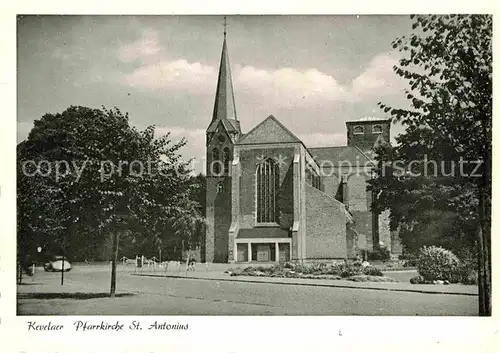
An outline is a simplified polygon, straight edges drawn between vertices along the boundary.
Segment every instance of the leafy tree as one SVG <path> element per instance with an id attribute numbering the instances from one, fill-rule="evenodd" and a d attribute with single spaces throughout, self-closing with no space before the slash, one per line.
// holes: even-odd
<path id="1" fill-rule="evenodd" d="M 393 47 L 401 52 L 403 57 L 394 69 L 397 74 L 408 81 L 409 88 L 404 91 L 410 104 L 410 108 L 396 108 L 379 103 L 380 107 L 391 115 L 394 121 L 402 123 L 407 130 L 396 139 L 398 144 L 394 147 L 384 146 L 377 150 L 379 163 L 378 176 L 371 185 L 376 194 L 374 209 L 391 209 L 391 226 L 394 230 L 399 225 L 404 225 L 409 230 L 420 225 L 430 210 L 439 210 L 454 213 L 460 221 L 460 232 L 470 237 L 472 228 L 477 247 L 479 280 L 479 315 L 491 315 L 491 249 L 490 244 L 491 228 L 491 173 L 492 81 L 492 17 L 487 15 L 430 15 L 426 16 L 413 16 L 413 33 L 408 37 L 397 38 L 393 43 Z M 431 166 L 425 161 L 437 161 L 436 166 Z"/>
<path id="2" fill-rule="evenodd" d="M 198 211 L 204 218 L 206 215 L 206 176 L 201 173 L 191 178 L 191 181 L 193 198 L 198 204 Z"/>
<path id="3" fill-rule="evenodd" d="M 192 195 L 193 195 L 192 199 L 196 201 L 196 205 L 197 213 L 203 217 L 199 220 L 206 218 L 206 176 L 200 173 L 191 179 L 192 185 L 191 184 Z M 196 225 L 195 230 L 195 234 L 193 238 L 194 242 L 190 243 L 190 248 L 195 247 L 199 247 L 200 251 L 200 260 L 205 263 L 205 255 L 206 245 L 205 241 L 206 225 L 205 221 L 199 221 Z"/>
<path id="4" fill-rule="evenodd" d="M 471 262 L 477 259 L 475 244 L 474 229 L 463 223 L 459 214 L 449 210 L 431 208 L 427 209 L 422 209 L 415 213 L 413 221 L 406 223 L 400 222 L 399 234 L 405 253 L 416 255 L 421 248 L 425 246 L 436 246 L 451 250 L 455 254 L 463 261 Z"/>
<path id="5" fill-rule="evenodd" d="M 57 219 L 60 226 L 59 236 L 65 249 L 68 241 L 73 243 L 83 237 L 103 239 L 111 234 L 113 246 L 110 296 L 114 297 L 116 286 L 116 263 L 118 255 L 120 237 L 132 233 L 143 233 L 145 238 L 152 237 L 157 240 L 177 215 L 198 220 L 200 216 L 194 208 L 184 209 L 191 196 L 190 190 L 188 162 L 182 160 L 178 151 L 187 142 L 172 143 L 168 136 L 154 137 L 154 127 L 150 126 L 143 131 L 130 127 L 127 114 L 122 114 L 117 108 L 100 110 L 73 106 L 60 114 L 47 114 L 37 121 L 26 142 L 26 158 L 43 161 L 47 172 L 42 182 L 46 190 L 41 197 L 53 210 L 57 210 Z M 21 219 L 19 224 L 32 223 L 30 219 Z M 30 199 L 30 195 L 21 194 L 22 198 Z"/>

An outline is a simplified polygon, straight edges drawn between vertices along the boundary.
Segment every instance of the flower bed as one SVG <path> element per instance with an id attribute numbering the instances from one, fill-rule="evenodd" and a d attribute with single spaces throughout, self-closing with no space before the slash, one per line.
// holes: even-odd
<path id="1" fill-rule="evenodd" d="M 405 260 L 395 260 L 397 261 L 392 261 L 385 263 L 370 262 L 375 267 L 379 268 L 380 270 L 384 272 L 395 271 L 408 271 L 415 270 L 417 269 L 416 265 Z"/>
<path id="2" fill-rule="evenodd" d="M 360 275 L 356 275 L 348 278 L 347 279 L 352 281 L 359 282 L 396 282 L 396 280 L 392 278 L 384 276 L 380 276 Z"/>
<path id="3" fill-rule="evenodd" d="M 393 282 L 394 280 L 384 276 L 380 269 L 372 266 L 363 266 L 360 264 L 335 263 L 329 264 L 324 263 L 306 264 L 292 263 L 288 262 L 283 264 L 275 265 L 267 267 L 261 266 L 249 266 L 243 269 L 231 269 L 226 272 L 233 276 L 246 276 L 269 277 L 294 278 L 315 279 L 324 279 L 335 280 L 344 279 L 356 281 L 360 281 Z"/>

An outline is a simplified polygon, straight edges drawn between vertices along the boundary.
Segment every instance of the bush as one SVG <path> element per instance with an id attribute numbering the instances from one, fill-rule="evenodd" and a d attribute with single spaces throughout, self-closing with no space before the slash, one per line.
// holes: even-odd
<path id="1" fill-rule="evenodd" d="M 444 280 L 452 282 L 457 282 L 457 275 L 460 271 L 460 261 L 452 252 L 443 248 L 434 246 L 424 247 L 420 250 L 417 265 L 418 274 L 423 277 L 425 281 Z"/>
<path id="2" fill-rule="evenodd" d="M 356 275 L 360 273 L 360 269 L 352 266 L 346 265 L 341 265 L 343 266 L 339 266 L 339 271 L 338 275 L 340 275 L 340 277 L 345 278 L 350 277 Z"/>
<path id="3" fill-rule="evenodd" d="M 468 275 L 461 280 L 461 283 L 468 285 L 478 285 L 478 273 L 475 271 L 473 270 L 469 272 Z"/>
<path id="4" fill-rule="evenodd" d="M 414 277 L 410 279 L 410 283 L 413 284 L 421 284 L 425 282 L 424 278 L 421 276 L 416 276 L 418 277 Z"/>
<path id="5" fill-rule="evenodd" d="M 387 247 L 379 246 L 381 247 L 376 247 L 373 251 L 368 253 L 368 260 L 379 260 L 385 262 L 389 260 L 390 260 L 391 256 L 390 251 Z"/>
<path id="6" fill-rule="evenodd" d="M 473 265 L 469 263 L 465 262 L 460 262 L 460 264 L 458 265 L 453 277 L 450 281 L 452 283 L 460 283 L 468 285 L 478 285 L 478 274 Z"/>
<path id="7" fill-rule="evenodd" d="M 375 267 L 371 266 L 368 266 L 362 269 L 364 270 L 362 271 L 364 275 L 373 276 L 383 276 L 383 274 L 381 270 Z"/>
<path id="8" fill-rule="evenodd" d="M 358 274 L 358 272 L 350 268 L 346 268 L 339 274 L 341 278 L 346 278 L 351 277 Z"/>

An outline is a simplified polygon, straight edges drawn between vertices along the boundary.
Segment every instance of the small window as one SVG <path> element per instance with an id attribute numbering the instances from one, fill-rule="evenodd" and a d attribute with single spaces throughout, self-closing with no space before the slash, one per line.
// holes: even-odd
<path id="1" fill-rule="evenodd" d="M 374 125 L 372 129 L 372 131 L 374 134 L 378 134 L 382 133 L 382 126 L 380 125 Z"/>
<path id="2" fill-rule="evenodd" d="M 227 147 L 225 147 L 223 151 L 223 155 L 224 171 L 225 174 L 229 174 L 229 168 L 231 157 L 230 149 Z"/>
<path id="3" fill-rule="evenodd" d="M 212 160 L 215 161 L 219 160 L 220 156 L 219 155 L 219 149 L 215 148 L 212 151 Z"/>
<path id="4" fill-rule="evenodd" d="M 218 149 L 216 148 L 215 147 L 212 151 L 212 167 L 211 169 L 213 173 L 217 175 L 220 174 L 221 165 L 220 158 L 220 154 Z"/>
<path id="5" fill-rule="evenodd" d="M 364 130 L 363 126 L 355 126 L 353 130 L 353 133 L 356 134 L 364 134 Z"/>
<path id="6" fill-rule="evenodd" d="M 222 193 L 224 189 L 223 183 L 221 182 L 217 184 L 217 193 Z"/>

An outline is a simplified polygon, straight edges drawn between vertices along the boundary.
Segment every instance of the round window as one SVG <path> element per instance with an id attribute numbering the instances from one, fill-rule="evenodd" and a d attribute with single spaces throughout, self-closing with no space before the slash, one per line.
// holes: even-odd
<path id="1" fill-rule="evenodd" d="M 225 141 L 225 137 L 223 135 L 219 135 L 218 138 L 218 139 L 221 143 Z"/>

